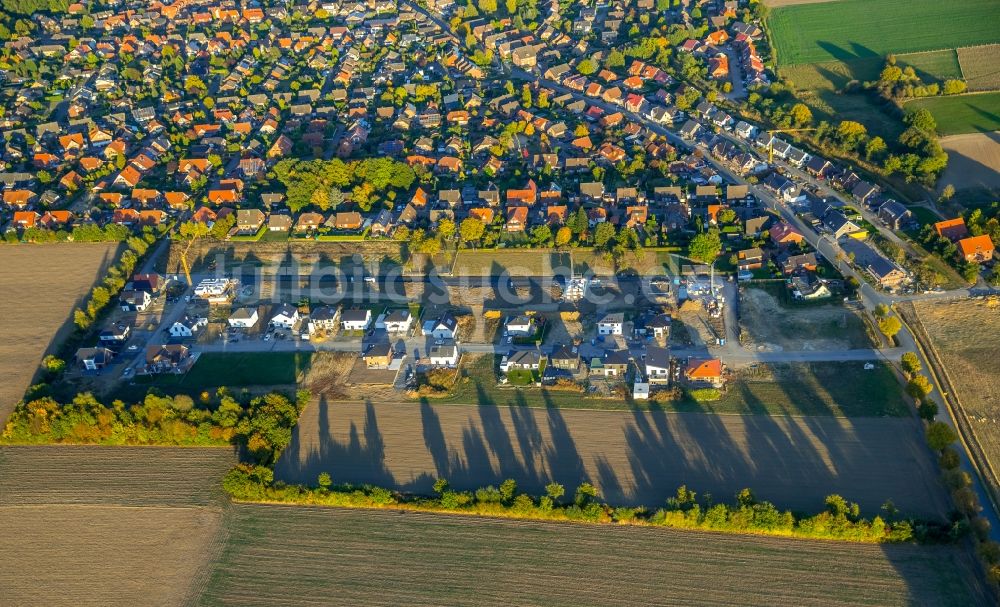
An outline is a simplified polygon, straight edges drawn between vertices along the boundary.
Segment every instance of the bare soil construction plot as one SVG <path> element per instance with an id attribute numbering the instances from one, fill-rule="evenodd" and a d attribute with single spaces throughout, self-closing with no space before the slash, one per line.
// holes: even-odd
<path id="1" fill-rule="evenodd" d="M 982 301 L 962 300 L 951 303 L 918 303 L 915 307 L 921 323 L 933 342 L 934 348 L 941 359 L 952 382 L 961 406 L 960 414 L 965 415 L 993 469 L 1000 470 L 1000 359 L 997 355 L 997 345 L 1000 341 L 1000 309 L 992 308 Z"/>
<path id="2" fill-rule="evenodd" d="M 608 503 L 658 506 L 681 485 L 727 498 L 746 486 L 781 507 L 809 511 L 821 509 L 824 496 L 837 492 L 859 503 L 871 515 L 889 498 L 905 513 L 940 517 L 945 509 L 938 473 L 922 441 L 917 422 L 911 418 L 780 417 L 543 409 L 520 407 L 413 404 L 357 404 L 319 400 L 304 410 L 292 442 L 277 465 L 275 477 L 290 482 L 314 484 L 320 472 L 329 472 L 335 482 L 370 483 L 427 494 L 436 478 L 446 478 L 457 488 L 469 489 L 513 478 L 528 492 L 541 493 L 545 484 L 553 480 L 572 488 L 584 481 L 595 483 Z"/>
<path id="3" fill-rule="evenodd" d="M 52 345 L 71 329 L 73 311 L 97 281 L 103 278 L 105 269 L 114 261 L 117 244 L 61 243 L 45 245 L 0 246 L 0 284 L 5 288 L 0 302 L 0 318 L 9 319 L 4 325 L 4 338 L 0 342 L 0 373 L 4 378 L 0 390 L 0 426 L 5 421 L 30 384 L 39 364 Z M 25 322 L 9 322 L 13 319 L 23 318 L 26 310 L 30 310 L 30 320 Z"/>
<path id="4" fill-rule="evenodd" d="M 810 605 L 969 605 L 986 604 L 969 572 L 968 556 L 953 547 L 879 546 L 698 533 L 658 529 L 507 521 L 414 513 L 372 512 L 320 508 L 238 505 L 231 508 L 230 537 L 200 603 L 204 605 L 481 605 L 767 605 L 772 607 Z"/>
<path id="5" fill-rule="evenodd" d="M 7 605 L 95 606 L 122 605 L 183 605 L 197 596 L 213 559 L 220 552 L 223 539 L 221 477 L 236 459 L 227 449 L 44 446 L 0 448 L 0 519 L 3 523 L 0 546 L 4 566 L 0 566 L 0 603 Z"/>
<path id="6" fill-rule="evenodd" d="M 948 166 L 939 182 L 939 188 L 943 188 L 949 183 L 957 189 L 1000 189 L 1000 132 L 994 131 L 983 133 L 974 133 L 949 136 L 940 140 L 942 146 L 949 156 Z"/>
<path id="7" fill-rule="evenodd" d="M 783 306 L 773 294 L 766 290 L 750 287 L 741 292 L 741 340 L 744 346 L 756 350 L 769 351 L 792 350 L 839 350 L 872 347 L 863 318 L 855 311 L 836 304 L 820 305 Z"/>

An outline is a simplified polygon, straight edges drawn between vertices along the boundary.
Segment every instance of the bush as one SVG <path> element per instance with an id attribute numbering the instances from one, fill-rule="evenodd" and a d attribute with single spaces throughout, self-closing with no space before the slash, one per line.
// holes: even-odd
<path id="1" fill-rule="evenodd" d="M 929 422 L 933 421 L 937 414 L 939 409 L 937 403 L 931 400 L 921 401 L 918 407 L 918 414 L 922 420 L 923 419 Z"/>
<path id="2" fill-rule="evenodd" d="M 940 466 L 946 470 L 957 469 L 961 462 L 960 457 L 957 451 L 950 447 L 948 447 L 942 450 L 939 460 Z"/>
<path id="3" fill-rule="evenodd" d="M 913 375 L 920 372 L 922 370 L 922 366 L 917 355 L 913 352 L 907 352 L 902 355 L 901 364 L 904 371 L 909 375 Z"/>
<path id="4" fill-rule="evenodd" d="M 951 427 L 942 422 L 933 422 L 928 425 L 925 435 L 928 444 L 934 451 L 941 451 L 957 440 L 957 435 Z"/>

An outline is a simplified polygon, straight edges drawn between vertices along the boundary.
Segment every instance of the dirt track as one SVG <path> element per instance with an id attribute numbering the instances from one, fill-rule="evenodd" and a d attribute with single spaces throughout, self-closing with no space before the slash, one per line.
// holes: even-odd
<path id="1" fill-rule="evenodd" d="M 0 318 L 6 319 L 4 337 L 0 342 L 0 371 L 4 378 L 0 391 L 0 427 L 4 423 L 16 404 L 23 396 L 40 362 L 54 341 L 71 329 L 74 309 L 97 281 L 103 278 L 105 269 L 114 259 L 117 244 L 61 243 L 44 245 L 5 245 L 0 248 L 0 283 L 4 288 L 4 297 L 0 298 Z"/>
<path id="2" fill-rule="evenodd" d="M 329 472 L 336 482 L 372 483 L 428 494 L 436 477 L 447 478 L 456 488 L 474 488 L 514 477 L 525 490 L 539 494 L 552 479 L 571 488 L 586 480 L 595 483 L 608 503 L 658 506 L 682 484 L 727 500 L 745 486 L 781 507 L 810 511 L 820 510 L 825 496 L 837 492 L 859 503 L 868 514 L 874 514 L 888 498 L 909 515 L 941 515 L 945 509 L 937 472 L 920 439 L 916 422 L 908 418 L 807 418 L 596 411 L 453 405 L 355 404 L 323 401 L 311 404 L 302 415 L 296 435 L 277 467 L 276 476 L 284 481 L 314 484 L 319 472 Z"/>

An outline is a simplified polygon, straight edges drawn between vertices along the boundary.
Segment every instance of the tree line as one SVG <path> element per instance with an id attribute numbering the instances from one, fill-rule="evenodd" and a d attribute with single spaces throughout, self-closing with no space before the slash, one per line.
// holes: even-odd
<path id="1" fill-rule="evenodd" d="M 79 393 L 69 402 L 61 403 L 49 395 L 39 396 L 18 405 L 0 434 L 0 444 L 65 444 L 215 446 L 236 443 L 243 445 L 259 463 L 273 464 L 273 459 L 290 441 L 292 428 L 308 397 L 303 393 L 292 399 L 278 393 L 270 393 L 242 403 L 227 388 L 221 388 L 213 395 L 206 392 L 195 399 L 185 394 L 169 396 L 151 389 L 142 401 L 128 405 L 119 399 L 107 404 L 101 402 L 90 392 Z M 47 368 L 55 369 L 61 366 L 51 359 L 47 361 Z"/>

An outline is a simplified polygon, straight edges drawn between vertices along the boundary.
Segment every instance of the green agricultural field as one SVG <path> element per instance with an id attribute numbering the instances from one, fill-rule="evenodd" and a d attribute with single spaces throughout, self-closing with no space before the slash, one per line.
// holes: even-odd
<path id="1" fill-rule="evenodd" d="M 1000 42 L 1000 31 L 993 16 L 1000 14 L 1000 0 L 953 0 L 946 2 L 935 0 L 841 0 L 833 2 L 787 6 L 773 10 L 768 20 L 779 64 L 788 65 L 834 61 L 850 61 L 858 58 L 883 56 L 890 53 L 910 53 Z"/>
<path id="2" fill-rule="evenodd" d="M 978 132 L 987 132 L 1000 130 L 1000 92 L 989 92 L 985 93 L 917 99 L 906 104 L 906 110 L 928 109 L 937 121 L 939 133 L 944 136 Z"/>

